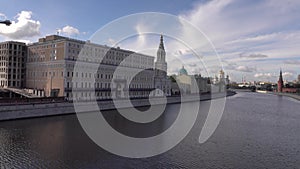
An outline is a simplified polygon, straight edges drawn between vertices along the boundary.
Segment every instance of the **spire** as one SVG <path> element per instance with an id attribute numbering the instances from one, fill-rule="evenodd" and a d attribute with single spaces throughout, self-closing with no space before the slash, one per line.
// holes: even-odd
<path id="1" fill-rule="evenodd" d="M 161 34 L 160 38 L 160 42 L 159 47 L 157 51 L 157 59 L 155 63 L 155 69 L 158 70 L 162 70 L 160 71 L 156 71 L 155 75 L 158 76 L 162 77 L 166 77 L 167 75 L 166 73 L 167 71 L 166 53 L 164 48 L 163 37 Z"/>
<path id="2" fill-rule="evenodd" d="M 163 49 L 164 50 L 163 36 L 161 33 L 160 42 L 159 49 Z"/>
<path id="3" fill-rule="evenodd" d="M 280 70 L 279 81 L 283 81 L 282 73 L 282 69 L 280 67 Z"/>

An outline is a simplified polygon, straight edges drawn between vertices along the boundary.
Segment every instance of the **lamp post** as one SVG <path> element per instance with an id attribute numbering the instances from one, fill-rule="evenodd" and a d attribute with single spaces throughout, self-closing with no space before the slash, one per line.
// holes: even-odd
<path id="1" fill-rule="evenodd" d="M 10 20 L 6 20 L 4 21 L 0 21 L 0 24 L 5 24 L 6 26 L 10 26 L 11 25 L 11 21 Z"/>

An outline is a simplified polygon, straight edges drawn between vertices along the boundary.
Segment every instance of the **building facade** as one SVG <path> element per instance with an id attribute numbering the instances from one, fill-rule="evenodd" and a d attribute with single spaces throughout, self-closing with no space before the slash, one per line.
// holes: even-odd
<path id="1" fill-rule="evenodd" d="M 180 93 L 184 95 L 185 94 L 189 94 L 191 93 L 192 81 L 191 77 L 189 76 L 187 71 L 184 67 L 183 65 L 182 67 L 179 71 L 177 76 L 176 77 L 176 82 L 177 82 L 180 89 Z"/>
<path id="2" fill-rule="evenodd" d="M 0 43 L 0 87 L 3 88 L 21 88 L 25 87 L 25 74 L 26 76 L 25 67 L 27 53 L 27 49 L 26 44 L 21 42 L 7 41 L 8 42 L 4 42 Z"/>
<path id="3" fill-rule="evenodd" d="M 300 88 L 298 87 L 296 83 L 284 83 L 282 74 L 282 70 L 280 70 L 279 78 L 277 84 L 277 92 L 290 93 L 300 93 Z"/>
<path id="4" fill-rule="evenodd" d="M 154 74 L 153 66 L 154 64 L 154 57 L 137 53 L 131 51 L 118 48 L 111 48 L 107 46 L 92 43 L 64 37 L 56 35 L 51 35 L 44 38 L 40 38 L 38 42 L 28 45 L 27 74 L 26 87 L 33 89 L 42 96 L 62 96 L 71 99 L 74 97 L 86 100 L 94 98 L 97 99 L 104 99 L 130 97 L 134 98 L 143 97 L 148 97 L 154 86 L 153 78 Z M 77 61 L 80 65 L 80 71 L 73 71 Z M 121 71 L 117 71 L 120 73 L 114 73 L 121 67 Z M 76 88 L 73 92 L 72 88 Z"/>
<path id="5" fill-rule="evenodd" d="M 199 74 L 192 75 L 188 75 L 188 71 L 183 66 L 179 71 L 177 76 L 175 77 L 178 84 L 179 90 L 180 88 L 180 93 L 184 95 L 187 94 L 196 94 L 207 93 L 211 91 L 211 89 L 210 78 L 206 77 L 203 77 Z"/>

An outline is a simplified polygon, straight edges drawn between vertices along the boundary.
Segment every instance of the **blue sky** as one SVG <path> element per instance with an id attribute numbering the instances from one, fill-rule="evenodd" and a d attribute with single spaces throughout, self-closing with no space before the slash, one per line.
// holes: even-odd
<path id="1" fill-rule="evenodd" d="M 244 75 L 248 81 L 258 80 L 275 82 L 277 80 L 279 69 L 282 68 L 284 73 L 284 78 L 290 81 L 294 80 L 300 72 L 300 21 L 300 1 L 294 0 L 287 0 L 283 1 L 277 0 L 209 0 L 211 1 L 174 0 L 158 1 L 160 0 L 144 1 L 81 1 L 77 2 L 71 1 L 36 1 L 30 0 L 24 1 L 16 0 L 1 2 L 0 19 L 9 19 L 14 22 L 9 28 L 4 25 L 0 25 L 0 40 L 18 40 L 28 42 L 34 42 L 40 37 L 51 34 L 55 34 L 59 30 L 62 35 L 85 40 L 89 39 L 98 29 L 118 18 L 131 14 L 143 12 L 159 12 L 168 13 L 183 18 L 197 27 L 211 40 L 220 55 L 225 72 L 229 74 L 232 80 L 240 81 Z M 203 73 L 204 69 L 203 65 L 198 65 L 192 57 L 186 60 L 191 53 L 186 49 L 172 43 L 170 39 L 166 39 L 167 46 L 169 69 L 169 73 L 175 73 L 184 64 L 189 73 Z M 142 51 L 127 43 L 140 44 L 139 47 L 158 47 L 158 42 L 153 42 L 153 38 L 149 41 L 141 36 L 131 41 L 123 42 L 122 47 Z M 150 29 L 149 23 L 142 22 L 131 26 L 136 30 L 137 34 Z M 195 37 L 192 32 L 182 29 L 180 33 L 184 37 L 189 38 L 191 42 Z M 180 53 L 179 59 L 184 58 L 185 62 L 176 61 L 172 58 L 175 53 Z M 199 48 L 205 53 L 205 44 L 199 44 Z M 213 65 L 206 68 L 214 70 Z M 110 37 L 107 42 L 115 40 Z"/>

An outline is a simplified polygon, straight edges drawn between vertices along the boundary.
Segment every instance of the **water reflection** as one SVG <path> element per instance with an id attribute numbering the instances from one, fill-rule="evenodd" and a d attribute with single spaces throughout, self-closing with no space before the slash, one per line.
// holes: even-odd
<path id="1" fill-rule="evenodd" d="M 155 157 L 140 159 L 130 159 L 117 156 L 105 151 L 99 147 L 89 139 L 82 129 L 75 115 L 58 116 L 52 117 L 0 122 L 0 168 L 296 168 L 299 166 L 300 152 L 300 137 L 299 133 L 300 125 L 300 105 L 295 101 L 282 97 L 270 95 L 251 93 L 241 93 L 228 99 L 221 122 L 213 136 L 205 144 L 198 144 L 198 138 L 206 117 L 209 106 L 209 102 L 201 102 L 199 115 L 195 126 L 186 138 L 178 145 L 173 149 L 164 154 Z M 129 123 L 116 114 L 114 111 L 108 111 L 104 113 L 110 124 L 119 131 L 134 136 L 145 137 L 167 129 L 177 116 L 178 107 L 177 103 L 167 106 L 167 112 L 155 122 L 148 126 L 146 131 L 137 124 Z"/>

